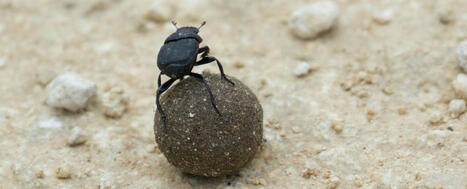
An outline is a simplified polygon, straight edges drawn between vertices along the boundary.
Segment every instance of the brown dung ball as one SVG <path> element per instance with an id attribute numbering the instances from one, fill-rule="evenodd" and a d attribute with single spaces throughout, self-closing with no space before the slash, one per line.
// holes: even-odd
<path id="1" fill-rule="evenodd" d="M 249 162 L 254 156 L 262 142 L 263 132 L 262 124 L 263 118 L 262 108 L 255 94 L 246 86 L 237 79 L 228 77 L 234 82 L 235 86 L 224 80 L 219 75 L 208 74 L 204 76 L 211 88 L 218 108 L 222 116 L 218 115 L 211 104 L 208 92 L 201 80 L 190 77 L 178 83 L 165 93 L 161 99 L 161 105 L 167 117 L 167 128 L 164 134 L 160 114 L 156 110 L 154 130 L 158 146 L 170 163 L 187 173 L 196 175 L 213 177 L 231 174 L 237 172 Z"/>

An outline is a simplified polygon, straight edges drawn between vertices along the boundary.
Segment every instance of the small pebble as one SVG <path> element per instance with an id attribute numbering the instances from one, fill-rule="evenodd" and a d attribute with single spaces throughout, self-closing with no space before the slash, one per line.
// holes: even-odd
<path id="1" fill-rule="evenodd" d="M 74 127 L 71 131 L 71 133 L 67 141 L 67 144 L 71 147 L 77 146 L 83 144 L 87 141 L 87 134 L 84 130 L 79 127 Z"/>
<path id="2" fill-rule="evenodd" d="M 71 178 L 71 171 L 70 167 L 66 166 L 58 168 L 55 171 L 56 177 L 59 179 L 67 179 Z"/>
<path id="3" fill-rule="evenodd" d="M 460 67 L 464 70 L 465 73 L 467 73 L 467 40 L 465 40 L 461 42 L 457 48 L 456 55 L 457 53 L 457 58 L 459 62 Z"/>
<path id="4" fill-rule="evenodd" d="M 373 119 L 376 114 L 377 113 L 373 110 L 368 110 L 367 113 L 367 121 L 369 121 L 369 122 L 373 120 Z"/>
<path id="5" fill-rule="evenodd" d="M 466 111 L 466 104 L 465 100 L 461 99 L 453 99 L 455 100 L 451 100 L 449 104 L 449 110 L 450 114 L 456 117 L 457 117 Z"/>
<path id="6" fill-rule="evenodd" d="M 448 24 L 454 21 L 455 20 L 455 16 L 454 11 L 452 7 L 453 2 L 449 2 L 452 0 L 444 0 L 442 1 L 438 1 L 440 2 L 436 5 L 436 9 L 435 11 L 440 23 L 444 24 Z"/>
<path id="7" fill-rule="evenodd" d="M 171 20 L 174 16 L 175 12 L 175 8 L 170 4 L 170 1 L 155 1 L 150 7 L 143 15 L 143 18 L 149 21 L 158 23 L 161 22 L 165 22 Z"/>
<path id="8" fill-rule="evenodd" d="M 40 178 L 38 179 L 44 178 L 45 174 L 44 175 L 44 171 L 40 170 L 35 173 L 36 178 Z"/>
<path id="9" fill-rule="evenodd" d="M 378 24 L 384 25 L 390 23 L 391 19 L 392 21 L 393 14 L 393 10 L 391 9 L 387 9 L 383 11 L 378 13 L 373 16 L 373 21 Z"/>
<path id="10" fill-rule="evenodd" d="M 429 122 L 434 125 L 436 124 L 440 124 L 440 123 L 444 122 L 443 115 L 442 117 L 441 113 L 437 112 L 435 113 L 433 113 L 430 117 Z"/>
<path id="11" fill-rule="evenodd" d="M 233 64 L 235 68 L 240 69 L 245 67 L 245 64 L 244 63 L 240 61 L 237 61 Z"/>
<path id="12" fill-rule="evenodd" d="M 296 134 L 300 133 L 300 131 L 299 127 L 293 127 L 291 128 L 293 133 Z"/>
<path id="13" fill-rule="evenodd" d="M 301 77 L 306 76 L 309 72 L 310 74 L 311 68 L 311 66 L 306 62 L 300 62 L 296 67 L 294 70 L 294 74 L 295 76 L 300 78 Z"/>
<path id="14" fill-rule="evenodd" d="M 259 185 L 263 185 L 263 186 L 267 184 L 267 183 L 264 179 L 260 178 L 261 179 L 256 178 L 250 179 L 252 178 L 248 178 L 247 181 L 248 184 Z"/>
<path id="15" fill-rule="evenodd" d="M 47 96 L 46 102 L 50 106 L 56 108 L 63 108 L 69 111 L 74 112 L 85 108 L 87 105 L 90 98 L 96 95 L 97 91 L 97 87 L 95 83 L 91 81 L 87 80 L 76 74 L 72 73 L 65 73 L 57 77 L 48 84 L 46 88 Z"/>
<path id="16" fill-rule="evenodd" d="M 399 115 L 406 115 L 407 113 L 407 109 L 405 107 L 401 107 L 397 109 Z"/>
<path id="17" fill-rule="evenodd" d="M 452 83 L 452 85 L 457 95 L 462 98 L 467 99 L 467 75 L 465 74 L 458 74 L 456 78 Z"/>
<path id="18" fill-rule="evenodd" d="M 421 176 L 420 173 L 416 173 L 415 178 L 416 182 L 417 181 L 421 180 Z"/>
<path id="19" fill-rule="evenodd" d="M 107 92 L 102 96 L 102 105 L 104 113 L 106 116 L 114 118 L 119 118 L 123 115 L 127 108 L 129 100 L 129 98 L 125 93 L 125 92 L 122 88 L 118 87 L 114 87 Z"/>
<path id="20" fill-rule="evenodd" d="M 109 8 L 109 3 L 108 3 L 104 1 L 98 1 L 96 2 L 86 10 L 85 15 L 91 15 L 95 13 L 98 13 L 104 11 Z"/>
<path id="21" fill-rule="evenodd" d="M 319 174 L 319 170 L 317 169 L 312 169 L 309 168 L 305 169 L 305 170 L 302 175 L 303 178 L 308 179 L 312 177 L 310 176 L 317 176 Z"/>
<path id="22" fill-rule="evenodd" d="M 331 128 L 337 133 L 341 133 L 343 129 L 343 125 L 338 123 L 337 121 L 333 121 L 331 124 Z"/>
<path id="23" fill-rule="evenodd" d="M 0 68 L 4 67 L 6 63 L 6 59 L 2 57 L 0 57 Z"/>
<path id="24" fill-rule="evenodd" d="M 392 88 L 387 86 L 388 87 L 383 88 L 383 93 L 387 95 L 389 95 L 393 94 L 393 92 Z"/>
<path id="25" fill-rule="evenodd" d="M 340 179 L 336 176 L 331 176 L 329 180 L 330 183 L 329 184 L 327 187 L 329 189 L 335 189 L 339 186 L 340 182 Z"/>
<path id="26" fill-rule="evenodd" d="M 297 37 L 304 39 L 310 39 L 315 38 L 319 34 L 326 31 L 331 29 L 335 24 L 339 15 L 339 9 L 336 3 L 332 1 L 322 1 L 307 5 L 294 11 L 291 16 L 288 26 L 292 33 Z"/>
<path id="27" fill-rule="evenodd" d="M 55 117 L 45 120 L 39 122 L 38 125 L 39 128 L 51 129 L 55 129 L 63 127 L 63 123 L 59 120 L 56 118 Z"/>

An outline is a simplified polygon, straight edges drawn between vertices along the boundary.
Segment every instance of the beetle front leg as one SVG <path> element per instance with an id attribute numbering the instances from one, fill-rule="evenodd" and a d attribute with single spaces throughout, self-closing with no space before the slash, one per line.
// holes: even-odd
<path id="1" fill-rule="evenodd" d="M 166 91 L 176 80 L 177 79 L 170 79 L 157 89 L 156 100 L 156 105 L 159 112 L 160 113 L 163 124 L 162 126 L 164 134 L 166 131 L 166 116 L 161 106 L 159 101 L 160 97 L 160 95 Z"/>
<path id="2" fill-rule="evenodd" d="M 161 72 L 158 77 L 158 82 L 157 80 L 158 84 L 158 88 L 160 88 L 161 84 L 161 78 L 162 72 Z"/>
<path id="3" fill-rule="evenodd" d="M 216 61 L 217 64 L 221 73 L 221 77 L 233 85 L 235 85 L 234 82 L 233 82 L 227 78 L 224 72 L 223 68 L 221 64 L 215 57 L 208 56 L 201 59 L 201 60 L 195 63 L 195 66 L 197 66 L 213 62 L 214 61 Z"/>
<path id="4" fill-rule="evenodd" d="M 209 53 L 210 52 L 210 48 L 207 46 L 205 46 L 198 49 L 198 54 L 202 53 L 201 55 L 201 59 L 202 58 L 206 57 Z"/>

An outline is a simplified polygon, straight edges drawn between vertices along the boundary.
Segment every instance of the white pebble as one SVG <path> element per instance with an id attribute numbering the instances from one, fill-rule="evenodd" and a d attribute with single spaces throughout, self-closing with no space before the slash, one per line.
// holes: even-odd
<path id="1" fill-rule="evenodd" d="M 71 133 L 67 141 L 67 144 L 72 147 L 75 146 L 77 146 L 83 144 L 87 141 L 87 134 L 84 130 L 79 127 L 74 127 L 71 131 Z"/>
<path id="2" fill-rule="evenodd" d="M 164 22 L 168 21 L 174 17 L 175 9 L 170 2 L 171 1 L 155 1 L 143 15 L 144 18 L 149 21 L 156 22 Z"/>
<path id="3" fill-rule="evenodd" d="M 72 73 L 66 73 L 57 77 L 47 85 L 46 89 L 47 95 L 47 99 L 46 101 L 49 106 L 57 108 L 63 108 L 70 111 L 77 111 L 82 109 L 86 107 L 90 98 L 96 95 L 97 91 L 97 87 L 95 83 L 91 81 L 87 80 L 76 74 Z"/>
<path id="4" fill-rule="evenodd" d="M 125 91 L 121 88 L 117 87 L 114 87 L 104 94 L 102 98 L 102 104 L 104 112 L 105 115 L 110 117 L 117 118 L 121 117 L 126 110 L 128 105 L 129 97 L 125 95 Z"/>
<path id="5" fill-rule="evenodd" d="M 6 63 L 6 59 L 2 57 L 0 57 L 0 68 L 4 67 Z"/>
<path id="6" fill-rule="evenodd" d="M 55 170 L 56 177 L 59 179 L 70 179 L 71 177 L 71 167 L 67 165 L 65 166 L 60 167 Z"/>
<path id="7" fill-rule="evenodd" d="M 448 24 L 453 21 L 455 20 L 455 16 L 453 8 L 453 4 L 456 4 L 450 0 L 443 0 L 437 2 L 435 10 L 437 16 L 439 20 L 442 24 Z"/>
<path id="8" fill-rule="evenodd" d="M 302 77 L 308 74 L 311 70 L 311 66 L 306 62 L 302 62 L 298 64 L 294 70 L 294 75 L 297 77 Z"/>
<path id="9" fill-rule="evenodd" d="M 463 68 L 464 72 L 466 72 L 467 74 L 467 40 L 464 40 L 464 41 L 460 43 L 457 49 L 457 58 L 459 62 L 459 65 Z"/>
<path id="10" fill-rule="evenodd" d="M 332 28 L 335 24 L 339 15 L 339 9 L 336 3 L 329 1 L 323 1 L 304 6 L 294 11 L 289 22 L 289 28 L 294 35 L 300 38 L 305 39 L 310 39 L 316 37 L 320 33 L 328 30 Z"/>
<path id="11" fill-rule="evenodd" d="M 464 112 L 465 112 L 466 108 L 466 102 L 462 99 L 453 99 L 455 100 L 451 100 L 451 102 L 449 104 L 449 111 L 451 114 L 452 115 L 456 117 Z"/>
<path id="12" fill-rule="evenodd" d="M 387 24 L 392 20 L 393 14 L 393 10 L 391 9 L 387 9 L 383 11 L 378 13 L 373 16 L 373 21 L 377 23 L 378 24 L 383 24 L 381 25 Z"/>
<path id="13" fill-rule="evenodd" d="M 456 79 L 452 82 L 452 85 L 457 95 L 462 98 L 467 99 L 467 75 L 465 74 L 458 74 Z"/>
<path id="14" fill-rule="evenodd" d="M 55 117 L 45 120 L 39 122 L 37 126 L 40 128 L 53 129 L 61 128 L 63 125 L 63 123 L 59 120 L 56 118 Z"/>

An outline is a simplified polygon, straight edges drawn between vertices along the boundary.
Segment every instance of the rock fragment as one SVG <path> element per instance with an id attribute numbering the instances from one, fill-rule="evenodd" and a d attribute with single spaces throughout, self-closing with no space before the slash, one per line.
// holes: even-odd
<path id="1" fill-rule="evenodd" d="M 85 143 L 87 140 L 88 139 L 87 134 L 84 130 L 79 127 L 74 127 L 72 130 L 70 135 L 67 141 L 67 145 L 71 147 L 77 146 Z"/>
<path id="2" fill-rule="evenodd" d="M 6 58 L 0 57 L 0 68 L 4 67 L 6 63 Z"/>
<path id="3" fill-rule="evenodd" d="M 57 77 L 48 84 L 46 88 L 47 96 L 46 103 L 50 106 L 56 108 L 62 108 L 69 111 L 75 112 L 82 109 L 86 108 L 91 97 L 95 96 L 97 92 L 97 87 L 95 83 L 89 80 L 87 80 L 76 74 L 72 73 L 65 73 Z"/>
<path id="4" fill-rule="evenodd" d="M 339 15 L 339 9 L 336 3 L 332 1 L 322 1 L 307 5 L 294 11 L 291 16 L 288 26 L 292 34 L 299 38 L 304 39 L 310 39 L 315 38 L 319 34 L 326 31 L 330 30 L 335 24 Z"/>
<path id="5" fill-rule="evenodd" d="M 467 40 L 465 40 L 461 42 L 457 48 L 456 55 L 457 53 L 457 58 L 459 62 L 460 67 L 462 68 L 465 73 L 467 73 Z"/>
<path id="6" fill-rule="evenodd" d="M 392 19 L 394 14 L 392 9 L 387 9 L 383 11 L 373 15 L 373 21 L 378 24 L 384 25 L 390 23 L 390 22 Z"/>
<path id="7" fill-rule="evenodd" d="M 306 62 L 300 62 L 296 67 L 293 72 L 295 76 L 301 78 L 299 77 L 303 77 L 306 76 L 309 72 L 310 74 L 311 68 L 311 66 Z"/>
<path id="8" fill-rule="evenodd" d="M 63 123 L 55 117 L 45 120 L 39 122 L 37 126 L 40 128 L 49 129 L 57 129 L 63 127 Z"/>
<path id="9" fill-rule="evenodd" d="M 456 93 L 460 98 L 467 99 L 467 75 L 465 74 L 458 74 L 456 78 L 452 83 L 453 88 Z"/>
<path id="10" fill-rule="evenodd" d="M 463 113 L 465 112 L 466 108 L 466 102 L 462 99 L 453 99 L 455 100 L 451 100 L 449 104 L 449 113 L 455 117 L 457 117 Z"/>
<path id="11" fill-rule="evenodd" d="M 62 166 L 64 167 L 60 167 L 55 170 L 55 174 L 58 179 L 70 179 L 71 177 L 71 168 L 68 166 Z"/>
<path id="12" fill-rule="evenodd" d="M 125 93 L 125 92 L 122 88 L 118 87 L 114 87 L 107 92 L 102 96 L 102 105 L 104 113 L 106 116 L 114 118 L 119 118 L 123 115 L 127 108 L 129 100 L 129 98 Z"/>

